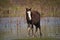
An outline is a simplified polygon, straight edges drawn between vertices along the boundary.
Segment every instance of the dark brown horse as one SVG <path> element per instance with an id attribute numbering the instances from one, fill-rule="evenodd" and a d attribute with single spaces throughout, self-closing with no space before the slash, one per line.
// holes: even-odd
<path id="1" fill-rule="evenodd" d="M 31 8 L 26 8 L 26 18 L 28 26 L 28 35 L 30 35 L 30 30 L 32 30 L 32 35 L 34 36 L 33 30 L 33 26 L 34 24 L 36 28 L 35 33 L 37 32 L 38 28 L 39 28 L 40 33 L 40 37 L 42 34 L 41 33 L 40 20 L 40 13 L 37 11 L 32 11 Z"/>

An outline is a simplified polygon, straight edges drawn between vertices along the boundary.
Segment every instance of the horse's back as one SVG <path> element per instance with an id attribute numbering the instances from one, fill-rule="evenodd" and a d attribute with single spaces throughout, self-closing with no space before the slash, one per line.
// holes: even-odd
<path id="1" fill-rule="evenodd" d="M 32 11 L 32 19 L 33 23 L 36 23 L 40 21 L 40 15 L 38 11 Z"/>

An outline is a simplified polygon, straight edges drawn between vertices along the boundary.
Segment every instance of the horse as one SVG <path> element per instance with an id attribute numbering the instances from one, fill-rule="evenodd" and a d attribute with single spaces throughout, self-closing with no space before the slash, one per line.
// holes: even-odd
<path id="1" fill-rule="evenodd" d="M 40 37 L 42 35 L 41 31 L 40 20 L 40 13 L 38 11 L 32 10 L 30 9 L 32 8 L 26 8 L 26 20 L 28 25 L 27 30 L 28 28 L 28 34 L 30 37 L 30 30 L 32 30 L 32 36 L 36 36 L 33 32 L 33 27 L 34 29 L 33 25 L 35 25 L 36 30 L 35 31 L 36 34 L 38 29 L 39 29 Z"/>

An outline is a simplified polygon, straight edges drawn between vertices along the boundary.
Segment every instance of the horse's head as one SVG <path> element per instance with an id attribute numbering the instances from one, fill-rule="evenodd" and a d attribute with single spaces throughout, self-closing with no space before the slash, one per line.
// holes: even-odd
<path id="1" fill-rule="evenodd" d="M 26 8 L 26 12 L 31 11 L 31 8 Z"/>
<path id="2" fill-rule="evenodd" d="M 26 8 L 26 13 L 28 16 L 31 21 L 31 8 Z"/>

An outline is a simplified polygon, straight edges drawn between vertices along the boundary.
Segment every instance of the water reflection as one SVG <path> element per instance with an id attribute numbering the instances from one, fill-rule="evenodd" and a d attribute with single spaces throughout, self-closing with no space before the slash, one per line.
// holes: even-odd
<path id="1" fill-rule="evenodd" d="M 18 32 L 18 38 L 24 38 L 26 37 L 27 33 L 27 26 L 26 19 L 23 17 L 13 17 L 9 18 L 0 18 L 0 31 L 5 32 L 6 33 L 3 38 L 6 39 L 8 39 L 17 38 L 17 30 Z M 52 35 L 52 36 L 56 35 L 57 34 L 55 33 L 60 34 L 60 31 L 59 33 L 57 29 L 58 27 L 59 29 L 60 23 L 60 18 L 58 17 L 45 17 L 40 19 L 42 20 L 39 22 L 42 24 L 40 24 L 42 28 L 42 34 L 43 32 L 44 36 L 48 36 Z M 17 24 L 18 26 L 18 31 L 17 28 Z M 54 32 L 54 30 L 55 30 L 55 31 Z M 2 33 L 2 35 L 3 35 L 3 34 Z M 56 28 L 56 27 L 57 27 L 57 28 Z"/>

